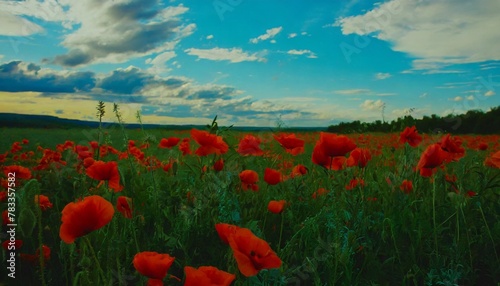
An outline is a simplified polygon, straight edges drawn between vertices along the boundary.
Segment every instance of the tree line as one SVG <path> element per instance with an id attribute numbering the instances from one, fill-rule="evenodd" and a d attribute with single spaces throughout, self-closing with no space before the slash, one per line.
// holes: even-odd
<path id="1" fill-rule="evenodd" d="M 350 122 L 342 122 L 335 125 L 331 125 L 326 129 L 330 132 L 339 133 L 354 133 L 377 132 L 400 132 L 406 127 L 415 126 L 422 133 L 435 133 L 440 132 L 458 134 L 500 134 L 500 105 L 487 112 L 480 110 L 470 110 L 463 114 L 458 115 L 452 114 L 443 117 L 433 114 L 430 116 L 424 116 L 420 119 L 415 118 L 410 115 L 398 118 L 389 122 L 378 120 L 370 123 L 362 122 L 358 120 Z"/>

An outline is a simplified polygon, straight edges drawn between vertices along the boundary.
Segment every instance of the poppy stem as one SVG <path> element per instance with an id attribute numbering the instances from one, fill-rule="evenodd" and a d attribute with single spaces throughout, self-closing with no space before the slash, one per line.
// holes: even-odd
<path id="1" fill-rule="evenodd" d="M 283 213 L 285 212 L 282 212 L 281 215 L 281 221 L 280 232 L 278 245 L 278 249 L 281 250 L 281 243 L 283 230 L 284 222 Z"/>
<path id="2" fill-rule="evenodd" d="M 47 285 L 45 281 L 45 257 L 43 249 L 43 244 L 42 239 L 43 239 L 42 218 L 42 211 L 40 206 L 38 202 L 35 206 L 37 213 L 38 234 L 39 243 L 38 248 L 39 254 L 40 274 L 40 278 L 43 286 Z"/>
<path id="3" fill-rule="evenodd" d="M 497 259 L 497 263 L 500 263 L 500 262 L 495 245 L 495 241 L 492 236 L 491 231 L 487 222 L 482 208 L 480 203 L 478 203 L 478 206 L 484 222 L 486 227 L 486 229 L 490 239 L 491 239 L 494 252 L 496 259 Z"/>
<path id="4" fill-rule="evenodd" d="M 264 232 L 265 230 L 265 228 L 268 214 L 266 213 L 265 217 L 264 218 L 263 227 L 262 228 Z"/>
<path id="5" fill-rule="evenodd" d="M 98 270 L 101 277 L 103 283 L 105 280 L 105 275 L 102 269 L 99 261 L 94 250 L 92 245 L 87 237 L 84 237 L 84 239 L 87 245 L 88 249 L 90 249 L 92 256 L 96 264 Z"/>
<path id="6" fill-rule="evenodd" d="M 436 258 L 440 257 L 439 256 L 438 249 L 437 235 L 436 220 L 436 209 L 435 205 L 436 197 L 436 185 L 435 178 L 432 183 L 433 183 L 432 198 L 433 215 L 433 219 L 434 237 L 435 250 Z"/>

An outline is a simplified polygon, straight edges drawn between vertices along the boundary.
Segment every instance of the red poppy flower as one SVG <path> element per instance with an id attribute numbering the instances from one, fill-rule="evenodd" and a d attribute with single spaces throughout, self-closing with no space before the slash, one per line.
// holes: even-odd
<path id="1" fill-rule="evenodd" d="M 347 190 L 351 190 L 358 186 L 363 187 L 361 186 L 365 186 L 365 183 L 363 179 L 358 178 L 355 178 L 351 179 L 348 185 L 346 185 L 345 189 Z"/>
<path id="2" fill-rule="evenodd" d="M 95 161 L 90 167 L 86 169 L 86 174 L 90 177 L 94 179 L 104 181 L 108 181 L 108 186 L 116 192 L 120 191 L 124 188 L 120 184 L 120 175 L 118 171 L 118 167 L 117 162 L 113 161 L 109 162 Z"/>
<path id="3" fill-rule="evenodd" d="M 470 190 L 466 192 L 465 196 L 469 198 L 473 197 L 477 195 L 477 193 L 471 190 Z"/>
<path id="4" fill-rule="evenodd" d="M 304 151 L 304 140 L 297 138 L 295 134 L 291 133 L 293 134 L 287 134 L 273 135 L 273 136 L 277 142 L 278 141 L 283 148 L 284 148 L 286 152 L 293 155 L 297 155 L 303 153 Z"/>
<path id="5" fill-rule="evenodd" d="M 218 172 L 221 171 L 224 167 L 224 160 L 222 159 L 220 159 L 216 161 L 213 165 L 213 169 Z"/>
<path id="6" fill-rule="evenodd" d="M 23 244 L 23 240 L 17 239 L 16 238 L 13 242 L 9 240 L 4 241 L 2 244 L 2 246 L 6 251 L 11 250 L 16 250 L 21 248 Z"/>
<path id="7" fill-rule="evenodd" d="M 320 134 L 320 138 L 317 142 L 313 150 L 311 161 L 316 164 L 329 169 L 338 170 L 342 169 L 346 160 L 345 155 L 356 148 L 356 144 L 352 140 L 347 137 L 343 135 L 338 136 L 338 135 L 329 133 L 321 132 Z"/>
<path id="8" fill-rule="evenodd" d="M 321 146 L 318 145 L 314 147 L 312 155 L 312 162 L 316 164 L 332 170 L 342 170 L 344 167 L 347 159 L 343 156 L 339 156 L 333 157 L 327 156 L 323 149 L 322 150 Z"/>
<path id="9" fill-rule="evenodd" d="M 86 158 L 91 157 L 93 156 L 93 152 L 91 151 L 88 150 L 90 149 L 86 146 L 78 145 L 75 147 L 75 151 L 78 155 L 79 159 L 83 160 Z"/>
<path id="10" fill-rule="evenodd" d="M 5 176 L 8 177 L 8 173 L 15 173 L 16 180 L 17 179 L 25 179 L 27 180 L 31 178 L 32 177 L 31 172 L 28 168 L 22 166 L 16 165 L 11 165 L 9 166 L 5 166 L 3 169 Z"/>
<path id="11" fill-rule="evenodd" d="M 415 126 L 411 126 L 413 127 L 406 127 L 403 132 L 400 133 L 400 138 L 399 142 L 403 144 L 407 143 L 412 147 L 416 147 L 421 143 L 422 139 L 422 138 L 418 133 Z"/>
<path id="12" fill-rule="evenodd" d="M 44 259 L 44 261 L 49 261 L 51 256 L 51 250 L 48 246 L 44 245 L 42 245 L 42 251 Z M 40 254 L 40 248 L 37 248 L 36 253 L 35 251 L 35 256 L 38 260 L 38 258 Z"/>
<path id="13" fill-rule="evenodd" d="M 308 168 L 301 164 L 299 164 L 294 167 L 293 168 L 291 173 L 291 177 L 293 178 L 297 176 L 301 176 L 307 174 L 308 170 Z"/>
<path id="14" fill-rule="evenodd" d="M 117 199 L 116 207 L 119 212 L 126 218 L 132 218 L 132 199 L 128 197 L 124 196 L 119 196 Z"/>
<path id="15" fill-rule="evenodd" d="M 143 161 L 145 157 L 145 155 L 143 151 L 142 152 L 140 148 L 133 146 L 128 148 L 128 152 L 133 156 L 139 161 Z"/>
<path id="16" fill-rule="evenodd" d="M 191 137 L 201 146 L 194 152 L 199 156 L 206 156 L 210 154 L 214 154 L 214 153 L 218 155 L 226 153 L 228 150 L 228 146 L 223 140 L 221 136 L 214 135 L 206 131 L 196 130 L 198 129 L 191 129 Z"/>
<path id="17" fill-rule="evenodd" d="M 9 218 L 9 215 L 8 210 L 4 210 L 2 213 L 2 221 L 3 225 L 6 225 L 12 223 L 11 220 L 13 218 Z"/>
<path id="18" fill-rule="evenodd" d="M 215 267 L 211 266 L 202 266 L 197 269 L 189 266 L 184 267 L 185 275 L 185 281 L 184 286 L 197 286 L 201 285 L 206 286 L 228 286 L 235 280 L 236 276 L 227 272 L 220 270 Z"/>
<path id="19" fill-rule="evenodd" d="M 169 138 L 163 138 L 161 139 L 158 147 L 161 148 L 171 148 L 175 146 L 179 143 L 180 139 L 180 138 L 175 137 L 171 137 Z"/>
<path id="20" fill-rule="evenodd" d="M 138 253 L 134 256 L 133 263 L 136 270 L 142 275 L 147 277 L 151 279 L 159 280 L 163 280 L 167 273 L 167 272 L 173 263 L 175 258 L 167 254 L 162 254 L 155 252 L 146 251 Z"/>
<path id="21" fill-rule="evenodd" d="M 92 157 L 88 157 L 84 159 L 83 162 L 83 166 L 86 168 L 90 167 L 95 161 Z"/>
<path id="22" fill-rule="evenodd" d="M 3 154 L 0 154 L 0 164 L 3 164 L 4 163 L 6 158 L 8 154 L 7 152 Z"/>
<path id="23" fill-rule="evenodd" d="M 23 147 L 21 145 L 20 147 L 20 142 L 14 142 L 11 147 L 10 153 L 14 153 L 13 154 L 20 151 L 20 149 L 21 151 Z"/>
<path id="24" fill-rule="evenodd" d="M 0 202 L 4 202 L 7 201 L 8 194 L 7 191 L 0 191 Z M 8 184 L 7 182 L 7 187 L 5 188 L 8 188 Z"/>
<path id="25" fill-rule="evenodd" d="M 229 239 L 228 241 L 229 236 L 233 235 L 240 227 L 234 225 L 223 223 L 219 223 L 215 225 L 216 230 L 219 236 L 224 243 L 229 244 Z"/>
<path id="26" fill-rule="evenodd" d="M 480 142 L 477 148 L 479 150 L 483 151 L 488 149 L 488 144 L 484 142 Z"/>
<path id="27" fill-rule="evenodd" d="M 500 151 L 497 151 L 485 159 L 484 164 L 484 165 L 489 167 L 496 168 L 500 169 Z"/>
<path id="28" fill-rule="evenodd" d="M 47 210 L 48 208 L 52 208 L 53 204 L 52 204 L 47 196 L 43 195 L 35 195 L 35 204 L 38 204 L 43 211 Z"/>
<path id="29" fill-rule="evenodd" d="M 400 191 L 401 189 L 404 193 L 408 194 L 413 191 L 413 186 L 412 181 L 407 180 L 403 180 L 402 184 L 400 186 Z"/>
<path id="30" fill-rule="evenodd" d="M 240 155 L 249 155 L 260 156 L 264 154 L 264 153 L 260 148 L 259 146 L 261 142 L 260 138 L 258 138 L 252 135 L 247 135 L 242 139 L 240 140 L 237 151 Z"/>
<path id="31" fill-rule="evenodd" d="M 243 190 L 247 190 L 250 189 L 254 191 L 258 191 L 259 188 L 257 184 L 258 180 L 258 173 L 252 170 L 245 170 L 241 172 L 240 171 L 239 177 L 241 181 Z"/>
<path id="32" fill-rule="evenodd" d="M 110 222 L 114 214 L 114 209 L 112 204 L 100 196 L 94 195 L 92 196 L 86 197 L 82 200 L 77 202 L 72 202 L 66 205 L 62 211 L 62 224 L 60 228 L 60 238 L 66 243 L 73 243 L 75 239 L 101 228 Z"/>
<path id="33" fill-rule="evenodd" d="M 29 254 L 21 253 L 20 256 L 21 260 L 31 263 L 32 265 L 36 265 L 39 263 L 40 259 L 40 250 L 38 247 L 34 255 L 33 254 Z M 51 254 L 51 250 L 48 246 L 44 245 L 42 245 L 43 261 L 46 262 L 50 260 Z"/>
<path id="34" fill-rule="evenodd" d="M 356 148 L 351 152 L 349 157 L 347 160 L 347 166 L 351 167 L 356 166 L 362 168 L 366 167 L 367 163 L 371 160 L 371 154 L 369 150 L 368 149 L 360 148 Z"/>
<path id="35" fill-rule="evenodd" d="M 457 161 L 465 155 L 465 149 L 460 145 L 462 145 L 462 141 L 461 139 L 457 137 L 453 137 L 452 138 L 450 134 L 447 134 L 437 144 L 440 145 L 442 150 L 447 152 L 447 157 L 444 159 L 447 161 Z"/>
<path id="36" fill-rule="evenodd" d="M 282 180 L 282 174 L 278 171 L 274 169 L 268 168 L 266 168 L 264 174 L 264 180 L 267 184 L 271 185 L 275 185 L 281 182 Z"/>
<path id="37" fill-rule="evenodd" d="M 315 199 L 320 196 L 322 196 L 328 193 L 328 192 L 329 191 L 324 188 L 317 188 L 319 189 L 312 194 L 312 198 Z"/>
<path id="38" fill-rule="evenodd" d="M 182 153 L 183 156 L 190 154 L 191 154 L 190 145 L 189 143 L 190 139 L 191 138 L 183 138 L 180 144 L 179 145 L 179 149 Z"/>
<path id="39" fill-rule="evenodd" d="M 349 138 L 343 135 L 338 135 L 331 133 L 320 132 L 320 138 L 315 145 L 320 147 L 327 157 L 345 156 L 348 153 L 356 148 L 356 144 Z"/>
<path id="40" fill-rule="evenodd" d="M 424 152 L 423 152 L 419 161 L 416 168 L 417 171 L 420 171 L 421 176 L 426 177 L 430 177 L 433 173 L 436 167 L 440 166 L 445 160 L 448 156 L 446 152 L 442 150 L 440 144 L 433 144 L 428 146 Z"/>
<path id="41" fill-rule="evenodd" d="M 273 213 L 275 214 L 279 214 L 283 211 L 286 204 L 286 202 L 285 200 L 281 200 L 277 201 L 273 200 L 268 203 L 268 210 Z"/>
<path id="42" fill-rule="evenodd" d="M 97 148 L 98 150 L 99 145 L 100 144 L 96 141 L 90 141 L 89 143 L 92 149 L 96 150 Z"/>
<path id="43" fill-rule="evenodd" d="M 446 181 L 453 184 L 454 183 L 457 181 L 457 176 L 455 174 L 449 175 L 450 174 L 445 174 L 445 181 Z"/>
<path id="44" fill-rule="evenodd" d="M 240 271 L 246 277 L 257 275 L 261 269 L 269 269 L 282 267 L 281 266 L 282 261 L 270 247 L 268 243 L 254 235 L 249 229 L 241 228 L 234 231 L 236 232 L 228 237 L 229 244 L 232 250 Z"/>

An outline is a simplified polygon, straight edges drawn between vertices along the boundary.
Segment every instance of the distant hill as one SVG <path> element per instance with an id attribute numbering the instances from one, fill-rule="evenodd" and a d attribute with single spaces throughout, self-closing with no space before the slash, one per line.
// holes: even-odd
<path id="1" fill-rule="evenodd" d="M 55 116 L 43 115 L 30 115 L 10 113 L 0 113 L 0 127 L 30 128 L 60 128 L 64 129 L 75 128 L 99 128 L 99 122 L 60 118 Z M 201 126 L 193 125 L 171 125 L 149 124 L 143 124 L 142 126 L 147 129 L 161 128 L 178 129 L 183 129 L 198 128 Z M 141 128 L 141 124 L 125 124 L 125 127 L 131 129 Z M 107 123 L 103 122 L 102 124 L 111 127 L 119 124 L 115 123 Z"/>
<path id="2" fill-rule="evenodd" d="M 0 128 L 4 127 L 15 128 L 34 128 L 57 129 L 84 128 L 99 128 L 99 122 L 60 118 L 55 116 L 43 115 L 30 115 L 10 113 L 0 113 Z M 143 124 L 142 127 L 146 129 L 156 129 L 181 130 L 188 130 L 193 128 L 200 129 L 204 129 L 206 125 L 172 125 L 150 124 Z M 231 129 L 235 130 L 252 132 L 261 131 L 267 131 L 273 129 L 269 127 L 254 127 L 236 126 Z M 288 131 L 325 131 L 327 127 L 293 127 L 291 128 L 284 128 Z M 128 129 L 136 129 L 141 128 L 141 124 L 125 124 L 124 127 Z M 117 127 L 117 123 L 102 123 L 107 127 Z"/>

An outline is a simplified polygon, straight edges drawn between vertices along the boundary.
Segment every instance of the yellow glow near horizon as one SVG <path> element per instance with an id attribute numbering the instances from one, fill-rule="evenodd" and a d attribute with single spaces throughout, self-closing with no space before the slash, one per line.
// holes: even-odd
<path id="1" fill-rule="evenodd" d="M 13 113 L 31 115 L 48 115 L 62 118 L 91 121 L 97 121 L 96 112 L 97 101 L 78 98 L 78 95 L 72 94 L 63 95 L 63 98 L 45 97 L 41 96 L 41 92 L 18 92 L 14 93 L 8 92 L 0 92 L 0 99 L 1 103 L 0 108 L 0 113 Z M 190 124 L 209 124 L 211 119 L 192 117 L 179 118 L 153 115 L 141 115 L 143 124 L 171 124 L 175 125 Z M 141 109 L 141 104 L 131 103 L 126 104 L 119 104 L 120 112 L 125 123 L 138 123 L 136 117 L 137 111 Z M 105 102 L 106 108 L 106 114 L 102 121 L 111 122 L 118 121 L 113 113 L 113 103 Z"/>

